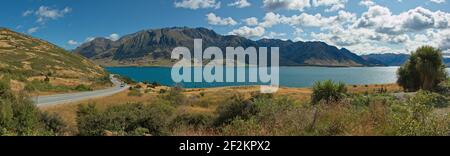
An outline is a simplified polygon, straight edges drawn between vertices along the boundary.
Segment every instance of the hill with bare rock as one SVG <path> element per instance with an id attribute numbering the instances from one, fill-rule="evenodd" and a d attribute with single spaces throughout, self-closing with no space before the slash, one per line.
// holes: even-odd
<path id="1" fill-rule="evenodd" d="M 76 53 L 84 56 L 99 64 L 107 66 L 169 66 L 175 63 L 170 58 L 172 50 L 177 47 L 188 47 L 193 53 L 193 45 L 194 39 L 203 39 L 203 47 L 215 46 L 221 48 L 224 53 L 226 47 L 280 47 L 280 65 L 285 66 L 371 66 L 372 64 L 355 54 L 344 48 L 340 49 L 322 42 L 295 42 L 288 40 L 287 41 L 275 39 L 263 39 L 255 41 L 242 37 L 230 35 L 221 35 L 211 30 L 203 28 L 172 27 L 174 28 L 168 28 L 145 30 L 124 36 L 118 40 L 114 41 L 104 38 L 97 38 L 90 42 L 85 43 L 73 51 Z"/>

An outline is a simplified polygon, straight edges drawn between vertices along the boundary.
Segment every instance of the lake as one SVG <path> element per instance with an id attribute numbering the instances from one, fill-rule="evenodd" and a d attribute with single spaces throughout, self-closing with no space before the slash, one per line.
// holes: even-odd
<path id="1" fill-rule="evenodd" d="M 378 84 L 395 83 L 397 78 L 396 73 L 398 67 L 358 67 L 342 68 L 320 67 L 280 67 L 280 86 L 287 87 L 311 87 L 316 81 L 332 79 L 331 80 L 343 82 L 349 84 L 354 84 L 358 85 L 363 84 Z M 106 69 L 113 74 L 117 74 L 129 77 L 136 81 L 145 82 L 143 81 L 152 82 L 157 82 L 164 85 L 173 86 L 175 85 L 171 78 L 171 67 L 107 67 Z M 218 87 L 229 86 L 252 85 L 259 85 L 263 83 L 249 83 L 251 82 L 243 83 L 205 83 L 182 83 L 183 87 L 188 88 L 201 88 Z"/>

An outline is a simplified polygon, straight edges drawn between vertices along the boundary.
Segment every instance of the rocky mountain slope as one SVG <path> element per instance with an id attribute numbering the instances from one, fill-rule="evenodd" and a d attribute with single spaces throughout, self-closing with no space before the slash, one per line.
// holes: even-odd
<path id="1" fill-rule="evenodd" d="M 193 40 L 199 38 L 203 39 L 203 47 L 215 46 L 221 48 L 224 52 L 226 47 L 237 47 L 241 46 L 245 48 L 250 46 L 259 47 L 280 47 L 280 65 L 287 66 L 301 66 L 305 65 L 320 66 L 369 66 L 373 64 L 346 49 L 340 49 L 322 42 L 300 42 L 286 41 L 274 39 L 264 39 L 256 41 L 250 40 L 242 37 L 230 35 L 226 36 L 220 35 L 213 31 L 205 28 L 174 27 L 174 28 L 155 29 L 140 31 L 123 37 L 116 41 L 109 40 L 105 38 L 97 38 L 90 42 L 85 43 L 73 51 L 76 53 L 84 56 L 99 64 L 106 66 L 146 66 L 159 65 L 166 66 L 171 65 L 175 62 L 170 59 L 171 51 L 176 47 L 182 46 L 187 47 L 193 52 Z"/>

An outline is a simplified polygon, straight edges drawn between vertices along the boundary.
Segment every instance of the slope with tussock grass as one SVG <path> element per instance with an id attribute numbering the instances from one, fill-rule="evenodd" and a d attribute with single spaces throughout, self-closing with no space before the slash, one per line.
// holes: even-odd
<path id="1" fill-rule="evenodd" d="M 103 69 L 103 68 L 78 55 L 68 52 L 48 42 L 23 34 L 15 32 L 4 28 L 0 28 L 0 76 L 15 80 L 23 84 L 21 86 L 25 86 L 31 81 L 35 80 L 55 86 L 70 86 L 74 87 L 82 84 L 87 85 L 91 85 L 94 87 L 100 87 L 109 84 L 108 74 Z M 41 88 L 36 88 L 38 92 Z"/>

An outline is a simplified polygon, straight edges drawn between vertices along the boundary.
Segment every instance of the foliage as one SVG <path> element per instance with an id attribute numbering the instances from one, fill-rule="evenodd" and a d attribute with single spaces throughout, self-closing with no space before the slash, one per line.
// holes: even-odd
<path id="1" fill-rule="evenodd" d="M 317 104 L 322 101 L 323 101 L 327 104 L 329 104 L 333 102 L 337 102 L 342 99 L 347 91 L 344 83 L 335 83 L 330 80 L 326 80 L 328 81 L 319 82 L 321 81 L 316 82 L 313 87 L 313 93 L 311 98 L 313 104 Z"/>
<path id="2" fill-rule="evenodd" d="M 167 103 L 162 101 L 158 101 L 149 105 L 139 104 L 129 104 L 110 107 L 103 111 L 100 110 L 92 104 L 79 106 L 77 114 L 77 121 L 79 134 L 85 136 L 91 136 L 104 135 L 106 131 L 112 132 L 117 135 L 143 135 L 144 131 L 148 135 L 168 135 L 168 126 L 170 123 L 174 109 Z"/>
<path id="3" fill-rule="evenodd" d="M 398 77 L 397 83 L 401 86 L 408 91 L 416 91 L 421 89 L 430 91 L 436 88 L 438 84 L 446 79 L 447 75 L 445 68 L 445 64 L 443 63 L 443 59 L 441 50 L 435 48 L 430 46 L 424 46 L 418 48 L 411 56 L 407 63 L 400 67 L 397 73 Z"/>
<path id="4" fill-rule="evenodd" d="M 238 94 L 238 95 L 233 96 L 226 104 L 220 105 L 217 109 L 218 116 L 215 122 L 216 127 L 217 126 L 221 126 L 230 122 L 234 119 L 238 117 L 244 120 L 247 119 L 256 114 L 256 111 L 255 106 L 251 100 L 250 99 L 246 99 L 243 95 Z"/>
<path id="5" fill-rule="evenodd" d="M 165 91 L 163 92 L 162 93 L 161 99 L 163 99 L 169 102 L 173 105 L 181 105 L 186 104 L 186 97 L 183 93 L 184 90 L 182 86 L 178 85 L 175 85 L 177 86 L 170 88 L 166 93 Z M 161 92 L 163 90 L 160 90 L 160 94 Z"/>
<path id="6" fill-rule="evenodd" d="M 62 121 L 58 116 L 52 116 L 51 118 L 40 111 L 28 97 L 28 96 L 22 93 L 12 93 L 9 87 L 9 80 L 4 80 L 0 80 L 0 135 L 17 135 L 21 136 L 28 135 L 59 135 L 63 134 L 63 128 L 65 125 Z"/>

